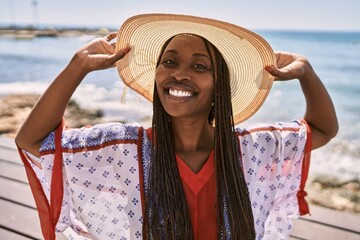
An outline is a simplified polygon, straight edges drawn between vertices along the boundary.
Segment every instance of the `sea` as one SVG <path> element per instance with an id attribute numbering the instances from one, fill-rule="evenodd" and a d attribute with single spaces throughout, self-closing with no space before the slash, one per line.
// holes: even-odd
<path id="1" fill-rule="evenodd" d="M 291 31 L 255 31 L 268 41 L 274 50 L 299 53 L 307 57 L 328 90 L 331 96 L 336 109 L 340 126 L 338 135 L 325 146 L 313 151 L 309 177 L 326 176 L 342 181 L 360 181 L 360 32 Z M 9 37 L 0 37 L 0 96 L 23 93 L 32 93 L 41 94 L 67 64 L 76 50 L 97 36 L 84 34 L 76 36 L 38 37 L 31 39 L 17 39 Z M 89 73 L 75 93 L 73 97 L 81 106 L 87 108 L 102 109 L 108 121 L 138 122 L 146 126 L 150 126 L 152 113 L 151 104 L 136 94 L 130 89 L 124 86 L 115 68 Z M 239 127 L 259 123 L 271 123 L 280 121 L 284 122 L 302 118 L 305 111 L 305 102 L 298 80 L 282 82 L 275 82 L 268 97 L 262 107 L 253 117 L 239 125 Z"/>

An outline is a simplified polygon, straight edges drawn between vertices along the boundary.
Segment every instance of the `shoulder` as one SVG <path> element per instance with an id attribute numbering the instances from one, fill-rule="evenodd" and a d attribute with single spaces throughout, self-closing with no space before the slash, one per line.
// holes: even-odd
<path id="1" fill-rule="evenodd" d="M 86 149 L 108 145 L 120 143 L 136 143 L 139 138 L 139 130 L 143 128 L 138 124 L 109 123 L 104 124 L 100 124 L 90 127 L 86 127 L 75 129 L 64 129 L 62 136 L 62 149 L 74 150 L 78 149 L 79 150 L 86 148 Z M 40 148 L 40 152 L 44 152 L 51 151 L 55 149 L 55 145 L 54 138 L 55 133 L 53 131 L 45 138 Z"/>
<path id="2" fill-rule="evenodd" d="M 305 121 L 299 120 L 295 120 L 297 121 L 289 122 L 280 122 L 272 124 L 257 124 L 250 126 L 240 128 L 236 128 L 236 132 L 237 136 L 243 136 L 255 134 L 257 135 L 260 133 L 266 133 L 266 132 L 270 133 L 293 132 L 297 132 L 305 130 L 307 130 L 307 125 Z"/>
<path id="3" fill-rule="evenodd" d="M 291 143 L 294 144 L 301 142 L 306 142 L 308 130 L 308 127 L 305 121 L 294 121 L 292 122 L 288 122 L 286 123 L 280 122 L 272 124 L 259 124 L 244 128 L 237 128 L 236 133 L 240 142 L 241 146 L 247 146 L 249 142 L 250 144 L 255 142 L 267 145 L 272 144 L 278 145 L 280 143 L 288 145 Z"/>

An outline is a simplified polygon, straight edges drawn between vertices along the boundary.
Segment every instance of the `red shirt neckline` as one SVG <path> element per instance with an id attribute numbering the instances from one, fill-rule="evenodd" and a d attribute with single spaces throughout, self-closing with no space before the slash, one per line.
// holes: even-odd
<path id="1" fill-rule="evenodd" d="M 217 239 L 217 209 L 216 205 L 217 200 L 216 193 L 216 182 L 215 169 L 214 150 L 212 150 L 209 155 L 208 159 L 199 172 L 195 173 L 177 154 L 176 159 L 178 168 L 190 214 L 195 240 L 213 240 Z"/>
<path id="2" fill-rule="evenodd" d="M 192 171 L 192 170 L 181 158 L 181 157 L 176 154 L 176 159 L 180 175 L 180 176 L 186 183 L 191 189 L 196 196 L 199 192 L 209 180 L 214 173 L 215 172 L 214 163 L 214 150 L 212 150 L 209 155 L 208 159 L 199 172 L 196 173 Z"/>

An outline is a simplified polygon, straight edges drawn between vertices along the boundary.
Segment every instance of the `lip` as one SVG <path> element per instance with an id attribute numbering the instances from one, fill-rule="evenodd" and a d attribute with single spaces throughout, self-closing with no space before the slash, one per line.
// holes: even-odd
<path id="1" fill-rule="evenodd" d="M 189 84 L 180 83 L 174 82 L 170 82 L 166 84 L 162 87 L 166 90 L 170 89 L 170 88 L 174 90 L 180 90 L 189 92 L 193 92 L 195 94 L 199 92 L 198 88 Z"/>

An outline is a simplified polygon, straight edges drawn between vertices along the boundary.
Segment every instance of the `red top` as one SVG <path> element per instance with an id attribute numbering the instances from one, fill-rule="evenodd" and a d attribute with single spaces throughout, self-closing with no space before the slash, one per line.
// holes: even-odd
<path id="1" fill-rule="evenodd" d="M 214 151 L 211 152 L 207 161 L 198 173 L 194 173 L 188 165 L 176 154 L 176 159 L 182 183 L 191 217 L 191 219 L 195 240 L 208 240 L 217 239 L 217 220 L 216 209 L 217 211 L 216 202 L 216 182 L 214 158 Z"/>

